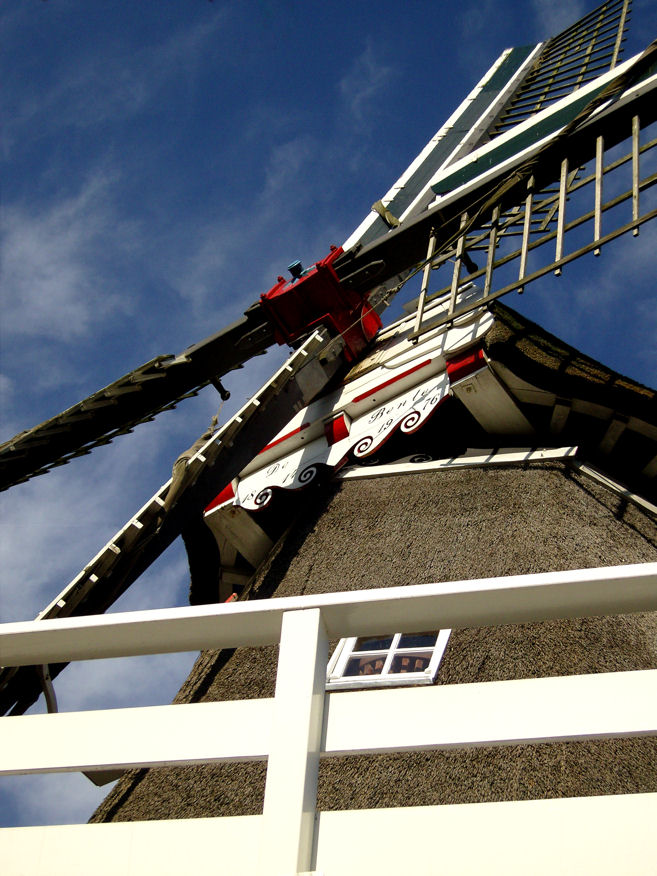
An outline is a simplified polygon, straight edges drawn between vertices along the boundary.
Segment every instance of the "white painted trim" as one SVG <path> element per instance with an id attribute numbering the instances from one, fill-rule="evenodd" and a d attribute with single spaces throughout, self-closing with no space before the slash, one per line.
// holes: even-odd
<path id="1" fill-rule="evenodd" d="M 354 651 L 359 637 L 351 637 L 343 639 L 339 642 L 328 664 L 326 687 L 330 691 L 424 685 L 432 684 L 436 676 L 451 633 L 450 629 L 434 631 L 435 641 L 433 646 L 408 646 L 418 651 L 432 651 L 428 667 L 424 671 L 408 672 L 392 672 L 392 664 L 396 656 L 402 656 L 406 653 L 413 653 L 408 650 L 400 650 L 399 643 L 402 634 L 393 634 L 390 646 L 381 650 L 377 656 L 385 656 L 384 664 L 380 674 L 348 676 L 344 674 L 350 660 L 354 655 L 363 656 L 365 652 Z"/>
<path id="2" fill-rule="evenodd" d="M 424 473 L 445 470 L 493 465 L 523 465 L 529 463 L 539 463 L 547 461 L 573 458 L 578 450 L 576 446 L 569 447 L 532 449 L 532 448 L 491 450 L 483 452 L 474 452 L 458 457 L 446 459 L 421 461 L 419 456 L 405 458 L 390 464 L 374 466 L 343 468 L 336 476 L 337 480 L 363 479 L 388 476 Z M 410 461 L 417 458 L 417 462 Z"/>
<path id="3" fill-rule="evenodd" d="M 352 755 L 382 752 L 634 736 L 657 733 L 657 670 L 638 671 L 454 685 L 378 689 L 373 697 L 372 691 L 328 692 L 322 721 L 315 712 L 312 746 L 316 756 Z M 289 701 L 278 710 L 283 719 L 276 730 L 274 699 L 264 699 L 24 716 L 0 721 L 0 775 L 72 771 L 121 770 L 130 768 L 246 760 L 260 761 L 288 746 L 305 755 L 309 740 L 291 738 L 302 729 Z M 294 680 L 290 696 L 301 698 L 300 673 L 313 667 L 311 659 L 305 659 L 299 637 L 292 635 Z M 293 758 L 284 750 L 282 781 L 277 790 L 286 798 L 273 801 L 273 813 L 288 812 Z M 276 798 L 275 779 L 269 779 L 269 795 Z M 317 698 L 322 700 L 324 679 L 322 672 Z M 317 664 L 323 670 L 322 654 Z"/>
<path id="4" fill-rule="evenodd" d="M 283 620 L 274 707 L 271 725 L 271 738 L 263 810 L 263 823 L 258 873 L 264 876 L 271 873 L 290 874 L 311 870 L 311 864 L 325 695 L 325 670 L 328 653 L 328 639 L 319 608 L 286 613 Z"/>
<path id="5" fill-rule="evenodd" d="M 0 627 L 0 664 L 5 666 L 42 664 L 74 660 L 272 644 L 279 641 L 283 614 L 288 611 L 320 608 L 330 638 L 376 634 L 382 631 L 413 632 L 427 629 L 471 627 L 569 617 L 616 614 L 657 609 L 657 562 L 619 566 L 387 588 L 223 604 L 5 624 Z"/>
<path id="6" fill-rule="evenodd" d="M 265 760 L 269 750 L 269 738 L 274 699 L 265 699 L 207 703 L 184 704 L 138 708 L 17 716 L 0 721 L 0 775 L 36 772 L 112 770 L 138 767 L 245 760 Z"/>
<path id="7" fill-rule="evenodd" d="M 576 798 L 319 812 L 313 861 L 315 872 L 324 876 L 358 876 L 373 871 L 379 876 L 458 874 L 500 876 L 553 876 L 557 873 L 567 876 L 655 876 L 654 826 L 657 821 L 657 794 L 631 794 Z M 223 876 L 251 876 L 256 870 L 262 815 L 234 817 L 0 829 L 0 852 L 5 873 L 26 876 L 114 876 L 118 871 L 128 876 L 156 873 L 161 876 L 207 872 L 215 855 Z M 272 869 L 269 876 L 289 876 Z"/>
<path id="8" fill-rule="evenodd" d="M 0 829 L 0 858 L 5 876 L 113 876 L 120 872 L 124 876 L 201 874 L 213 871 L 213 860 L 223 876 L 252 876 L 256 870 L 262 815 L 249 816 L 54 826 L 9 828 Z"/>
<path id="9" fill-rule="evenodd" d="M 470 314 L 463 324 L 442 329 L 438 336 L 422 338 L 415 346 L 406 336 L 412 331 L 412 319 L 391 335 L 387 333 L 357 368 L 361 369 L 369 362 L 373 363 L 371 369 L 360 371 L 336 390 L 319 398 L 297 413 L 273 439 L 268 449 L 262 452 L 246 465 L 240 474 L 241 481 L 257 472 L 263 472 L 277 461 L 285 460 L 293 453 L 301 454 L 308 465 L 314 452 L 312 448 L 321 446 L 328 451 L 323 427 L 326 420 L 344 411 L 352 421 L 352 431 L 379 406 L 444 372 L 447 358 L 472 346 L 489 330 L 494 321 L 493 314 L 487 313 Z M 424 368 L 395 380 L 415 365 L 426 360 L 432 360 Z M 346 439 L 344 452 L 352 446 Z M 331 448 L 334 457 L 337 453 L 335 445 Z M 375 395 L 369 394 L 373 388 L 378 388 Z"/>
<path id="10" fill-rule="evenodd" d="M 657 871 L 655 851 L 655 825 L 657 821 L 657 794 L 626 795 L 367 810 L 320 812 L 317 829 L 318 837 L 315 867 L 326 876 L 359 876 L 371 872 L 381 876 L 398 876 L 402 874 L 478 876 L 617 876 L 654 876 Z"/>
<path id="11" fill-rule="evenodd" d="M 442 685 L 378 690 L 376 697 L 369 691 L 330 693 L 326 707 L 323 749 L 327 755 L 364 754 L 386 751 L 403 751 L 461 747 L 657 734 L 657 670 L 640 671 L 453 685 Z"/>
<path id="12" fill-rule="evenodd" d="M 266 643 L 281 638 L 278 678 L 270 723 L 260 721 L 267 704 L 221 704 L 217 712 L 240 724 L 251 708 L 257 725 L 271 727 L 263 816 L 244 837 L 238 831 L 221 846 L 227 863 L 222 872 L 245 872 L 230 866 L 241 855 L 240 839 L 248 843 L 252 872 L 274 876 L 312 869 L 314 842 L 322 843 L 322 833 L 315 828 L 317 782 L 323 725 L 326 729 L 325 745 L 339 751 L 373 745 L 366 738 L 349 735 L 375 723 L 374 744 L 378 750 L 457 744 L 473 745 L 542 739 L 642 734 L 655 727 L 655 672 L 630 673 L 627 678 L 548 679 L 505 684 L 491 701 L 483 685 L 335 693 L 334 717 L 324 721 L 326 664 L 328 637 L 375 634 L 387 629 L 410 633 L 428 628 L 474 626 L 570 616 L 612 614 L 657 608 L 657 563 L 634 566 L 394 588 L 314 597 L 293 597 L 227 605 L 4 625 L 0 630 L 1 662 L 39 664 L 81 658 Z M 28 855 L 19 838 L 29 836 L 39 844 L 29 850 L 29 864 L 53 873 L 70 851 L 65 845 L 72 831 L 58 829 L 56 833 L 0 831 L 3 863 Z M 39 751 L 39 737 L 48 740 L 47 720 L 70 732 L 65 751 L 54 753 L 48 742 L 36 760 L 41 770 L 71 769 L 71 743 L 78 738 L 74 719 L 56 715 L 4 719 L 9 735 L 30 727 L 29 745 Z M 74 857 L 98 873 L 95 837 L 108 836 L 85 827 Z M 129 866 L 122 860 L 122 872 L 142 872 L 144 858 L 133 839 L 146 833 L 133 824 L 128 839 Z M 221 752 L 236 755 L 217 729 L 215 741 L 207 728 L 199 732 L 211 760 Z M 186 722 L 186 715 L 202 713 L 174 705 L 159 730 L 159 736 L 168 736 L 166 723 Z M 397 817 L 396 841 L 401 823 L 417 837 L 413 808 Z M 385 705 L 393 714 L 386 732 L 386 720 L 371 720 Z M 134 755 L 115 751 L 111 760 L 134 764 Z M 262 740 L 255 726 L 255 756 L 262 757 Z M 105 751 L 104 764 L 84 763 L 87 769 L 110 767 Z M 193 747 L 179 739 L 183 761 Z M 210 841 L 206 836 L 195 846 L 207 854 Z M 147 857 L 149 870 L 161 852 L 159 847 Z M 74 765 L 91 759 L 82 748 Z M 55 848 L 43 854 L 46 836 Z M 376 694 L 382 707 L 366 704 Z M 18 762 L 23 769 L 32 769 L 22 761 L 19 741 Z M 373 856 L 388 866 L 378 847 Z M 141 870 L 129 870 L 136 859 L 142 863 Z M 102 867 L 118 852 L 113 846 Z M 168 860 L 155 871 L 167 872 Z M 17 768 L 9 755 L 8 770 Z M 257 848 L 258 870 L 252 867 Z M 355 857 L 348 841 L 349 861 Z M 186 838 L 178 836 L 187 852 Z M 144 735 L 137 739 L 143 750 Z"/>

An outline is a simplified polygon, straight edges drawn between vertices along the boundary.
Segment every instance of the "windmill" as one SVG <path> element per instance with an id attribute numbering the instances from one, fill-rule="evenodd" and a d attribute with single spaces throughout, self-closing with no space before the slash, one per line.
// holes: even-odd
<path id="1" fill-rule="evenodd" d="M 433 372 L 419 398 L 438 407 L 451 388 L 476 419 L 475 380 L 491 353 L 472 344 L 490 327 L 481 322 L 499 300 L 624 235 L 634 234 L 657 214 L 644 203 L 655 176 L 643 174 L 654 146 L 642 134 L 654 120 L 655 46 L 622 63 L 619 54 L 630 3 L 606 2 L 544 45 L 507 51 L 346 242 L 307 270 L 296 263 L 236 324 L 179 354 L 150 362 L 53 419 L 13 439 L 1 447 L 5 486 L 38 474 L 122 433 L 211 381 L 223 393 L 223 375 L 276 340 L 298 348 L 281 370 L 225 425 L 187 460 L 187 489 L 166 514 L 167 482 L 39 616 L 45 620 L 104 611 L 181 532 L 191 542 L 213 510 L 228 506 L 246 513 L 267 507 L 274 488 L 294 491 L 315 477 L 318 467 L 306 465 L 307 445 L 315 436 L 305 414 L 349 374 L 351 382 L 366 378 L 377 368 L 377 346 L 369 353 L 386 306 L 417 273 L 423 278 L 420 296 L 386 342 L 406 344 L 404 362 L 387 381 L 351 393 L 350 408 L 329 405 L 316 416 L 330 448 L 360 436 L 349 460 L 372 462 L 373 437 L 354 428 L 367 412 L 367 423 L 382 410 L 381 445 L 397 430 L 412 434 L 423 414 L 404 424 L 385 407 L 391 397 L 401 405 L 399 389 L 419 391 L 411 376 L 421 365 L 411 356 L 431 339 L 451 333 L 454 349 L 444 353 L 448 377 L 438 391 Z M 618 440 L 637 430 L 638 414 L 612 416 L 597 437 L 598 454 L 585 462 L 603 462 L 603 476 L 616 478 L 628 495 L 644 503 L 654 499 L 654 438 L 648 426 L 639 428 L 638 451 L 629 459 Z M 43 690 L 51 692 L 49 672 L 25 668 L 3 670 L 1 693 L 4 711 L 23 712 Z M 554 390 L 548 419 L 556 435 L 567 421 L 573 404 Z M 251 574 L 235 565 L 235 557 L 221 578 L 247 596 Z M 628 171 L 628 184 L 608 200 L 609 180 L 619 168 Z M 281 453 L 301 456 L 279 482 Z M 345 463 L 342 449 L 332 462 L 327 455 L 321 463 L 329 474 Z M 225 526 L 220 524 L 217 541 L 225 552 L 231 548 Z M 515 331 L 530 336 L 531 327 L 514 325 Z M 435 290 L 434 275 L 448 278 Z M 191 561 L 204 547 L 191 546 Z M 623 204 L 629 217 L 616 219 Z M 466 338 L 453 341 L 463 325 Z M 504 432 L 496 423 L 487 431 Z M 644 405 L 655 406 L 652 393 Z"/>

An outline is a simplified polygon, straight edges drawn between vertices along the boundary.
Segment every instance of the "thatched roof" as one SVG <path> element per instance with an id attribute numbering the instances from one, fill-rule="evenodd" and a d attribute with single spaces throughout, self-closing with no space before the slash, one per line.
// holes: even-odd
<path id="1" fill-rule="evenodd" d="M 314 494 L 312 505 L 281 541 L 257 578 L 250 598 L 282 596 L 620 564 L 657 560 L 657 526 L 652 518 L 591 481 L 585 481 L 560 462 L 529 468 L 481 468 L 331 484 Z M 657 742 L 653 739 L 633 739 L 331 759 L 322 763 L 318 804 L 321 809 L 657 791 Z M 436 682 L 444 684 L 657 667 L 657 615 L 630 615 L 454 631 Z M 229 764 L 132 772 L 122 779 L 93 817 L 94 821 L 234 815 L 261 812 L 265 768 L 264 764 Z M 202 654 L 177 699 L 181 701 L 272 696 L 277 649 L 264 648 Z"/>

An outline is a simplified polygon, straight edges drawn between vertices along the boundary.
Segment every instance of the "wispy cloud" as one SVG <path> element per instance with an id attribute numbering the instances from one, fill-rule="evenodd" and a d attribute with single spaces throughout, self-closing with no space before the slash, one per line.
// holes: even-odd
<path id="1" fill-rule="evenodd" d="M 577 21 L 589 11 L 590 5 L 582 0 L 531 0 L 531 5 L 535 19 L 538 39 L 547 39 L 559 33 Z"/>
<path id="2" fill-rule="evenodd" d="M 110 248 L 119 253 L 128 246 L 134 230 L 126 223 L 121 223 L 112 207 L 111 190 L 117 179 L 101 171 L 88 179 L 77 194 L 59 199 L 47 206 L 6 205 L 2 217 L 3 332 L 14 336 L 50 338 L 66 343 L 87 333 L 93 324 L 106 320 L 109 313 L 127 309 L 128 303 L 108 284 L 109 266 L 107 253 Z"/>
<path id="3" fill-rule="evenodd" d="M 638 239 L 627 235 L 604 248 L 599 258 L 587 255 L 566 267 L 561 278 L 548 276 L 529 287 L 526 296 L 509 302 L 570 344 L 622 373 L 653 385 L 657 382 L 657 317 L 654 299 L 654 254 L 657 247 L 657 227 L 652 223 L 643 227 Z"/>
<path id="4" fill-rule="evenodd" d="M 361 124 L 367 121 L 367 117 L 376 108 L 376 102 L 382 98 L 389 83 L 394 74 L 394 68 L 386 62 L 382 48 L 376 48 L 372 39 L 368 39 L 364 50 L 340 81 L 339 87 L 342 98 L 355 122 Z"/>
<path id="5" fill-rule="evenodd" d="M 308 167 L 312 162 L 317 150 L 317 145 L 313 137 L 309 135 L 301 135 L 281 144 L 275 145 L 270 152 L 268 166 L 266 170 L 266 180 L 262 198 L 266 201 L 280 195 L 284 195 L 297 186 L 300 179 L 305 179 L 308 173 Z"/>
<path id="6" fill-rule="evenodd" d="M 64 773 L 58 774 L 4 776 L 0 790 L 0 809 L 3 827 L 30 825 L 85 823 L 89 818 L 95 807 L 104 799 L 111 785 L 99 788 L 94 785 L 81 773 Z"/>
<path id="7" fill-rule="evenodd" d="M 219 51 L 218 35 L 227 16 L 227 11 L 217 8 L 212 14 L 198 19 L 196 23 L 168 33 L 165 39 L 138 48 L 117 36 L 103 47 L 103 63 L 99 64 L 97 55 L 79 44 L 66 65 L 60 63 L 57 77 L 47 84 L 39 83 L 12 89 L 13 101 L 4 130 L 5 154 L 9 153 L 26 133 L 31 134 L 35 125 L 43 132 L 69 127 L 87 127 L 129 119 L 149 108 L 158 109 L 156 101 L 164 89 L 172 87 L 185 87 L 193 83 L 200 64 L 208 62 L 208 58 Z M 22 25 L 19 20 L 12 23 L 17 30 Z"/>

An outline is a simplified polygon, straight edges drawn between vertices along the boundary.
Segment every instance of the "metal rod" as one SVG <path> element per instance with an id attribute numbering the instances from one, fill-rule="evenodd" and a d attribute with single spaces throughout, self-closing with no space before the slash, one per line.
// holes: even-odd
<path id="1" fill-rule="evenodd" d="M 603 214 L 607 211 L 613 209 L 631 198 L 632 194 L 631 189 L 602 204 L 601 209 Z M 568 232 L 592 220 L 595 212 L 591 210 L 564 225 L 564 231 Z M 528 244 L 528 252 L 546 245 L 557 237 L 557 231 L 553 230 Z M 520 256 L 519 248 L 495 261 L 492 267 L 493 270 L 509 263 Z M 657 172 L 639 182 L 639 192 L 657 185 Z M 429 296 L 431 301 L 448 294 L 451 286 L 445 286 Z M 483 268 L 469 276 L 472 282 L 485 274 L 485 269 Z M 590 251 L 595 244 L 574 251 L 574 255 L 577 256 Z M 608 234 L 599 242 L 602 244 L 614 238 Z M 638 223 L 642 225 L 646 217 L 639 217 Z M 631 222 L 622 233 L 633 228 Z M 550 263 L 549 271 L 555 263 Z M 568 258 L 563 263 L 573 260 Z"/>
<path id="2" fill-rule="evenodd" d="M 471 312 L 482 306 L 482 299 L 478 299 L 463 306 L 455 314 L 447 314 L 432 321 L 424 326 L 420 332 L 423 334 L 439 328 L 446 324 Z M 560 267 L 573 261 L 591 251 L 596 246 L 593 242 L 574 252 L 568 254 L 561 260 Z M 634 224 L 631 222 L 606 235 L 599 241 L 601 246 L 632 230 Z M 525 285 L 549 273 L 554 268 L 554 262 L 533 272 L 525 277 Z M 516 290 L 519 284 L 517 280 L 489 295 L 488 300 L 495 300 L 507 294 Z M 657 218 L 657 208 L 647 213 L 638 219 L 639 225 Z M 554 236 L 554 232 L 549 236 Z"/>
<path id="3" fill-rule="evenodd" d="M 436 244 L 437 239 L 435 229 L 432 227 L 427 250 L 426 264 L 424 265 L 422 284 L 419 298 L 414 331 L 418 331 L 422 321 L 425 302 L 432 266 L 432 258 L 435 252 Z"/>
<path id="4" fill-rule="evenodd" d="M 529 240 L 531 229 L 531 220 L 535 179 L 533 175 L 529 178 L 527 186 L 528 192 L 525 203 L 525 212 L 523 232 L 520 257 L 519 276 L 519 280 L 523 279 L 526 272 L 528 249 Z M 518 290 L 519 294 L 524 291 L 524 287 L 520 286 Z"/>
<path id="5" fill-rule="evenodd" d="M 454 311 L 458 291 L 461 267 L 462 257 L 465 247 L 465 234 L 462 234 L 458 240 L 452 280 L 450 299 L 448 313 L 452 314 Z M 467 213 L 462 213 L 460 228 L 462 229 L 466 226 L 467 220 Z"/>
<path id="6" fill-rule="evenodd" d="M 561 165 L 560 187 L 559 194 L 558 221 L 555 257 L 555 261 L 558 262 L 563 258 L 563 244 L 565 220 L 565 213 L 567 186 L 568 170 L 568 158 L 564 158 Z M 561 276 L 561 269 L 559 266 L 554 272 L 556 276 Z"/>
<path id="7" fill-rule="evenodd" d="M 45 699 L 48 713 L 54 713 L 58 712 L 58 707 L 57 700 L 49 668 L 49 664 L 43 664 L 36 667 Z"/>
<path id="8" fill-rule="evenodd" d="M 548 208 L 545 217 L 541 226 L 541 230 L 545 230 L 549 225 L 559 207 L 559 191 L 552 196 L 541 200 L 540 203 L 543 209 Z M 569 192 L 581 186 L 581 182 L 575 185 L 575 181 L 579 172 L 579 167 L 568 174 L 567 187 Z M 590 176 L 589 181 L 595 177 Z"/>
<path id="9" fill-rule="evenodd" d="M 604 139 L 601 134 L 596 140 L 595 186 L 594 215 L 594 241 L 598 241 L 601 236 L 602 220 L 601 207 L 602 203 L 603 171 Z M 601 251 L 598 246 L 594 251 L 594 256 L 599 256 Z"/>
<path id="10" fill-rule="evenodd" d="M 498 227 L 501 209 L 499 203 L 493 211 L 490 233 L 486 269 L 484 289 L 484 297 L 487 297 L 490 292 L 492 281 L 493 266 L 495 258 L 495 254 L 497 245 Z"/>
<path id="11" fill-rule="evenodd" d="M 625 0 L 621 13 L 618 29 L 617 37 L 610 67 L 612 70 L 616 65 L 618 60 L 627 14 L 631 0 Z"/>
<path id="12" fill-rule="evenodd" d="M 640 149 L 639 145 L 640 123 L 639 115 L 635 115 L 632 119 L 632 217 L 634 222 L 637 222 L 639 217 L 639 186 L 640 170 L 639 165 Z M 633 229 L 633 236 L 639 236 L 639 228 L 638 226 Z"/>
<path id="13" fill-rule="evenodd" d="M 605 23 L 604 14 L 604 10 L 601 10 L 594 30 L 587 47 L 584 58 L 582 62 L 581 71 L 576 81 L 575 86 L 576 88 L 580 86 L 587 72 L 587 68 L 589 63 L 601 30 L 604 34 L 604 27 Z"/>

